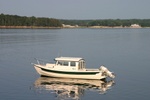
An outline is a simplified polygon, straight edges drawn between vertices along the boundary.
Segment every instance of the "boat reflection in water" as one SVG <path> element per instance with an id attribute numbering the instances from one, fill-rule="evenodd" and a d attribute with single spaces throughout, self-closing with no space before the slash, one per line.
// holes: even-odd
<path id="1" fill-rule="evenodd" d="M 100 80 L 89 80 L 73 79 L 56 78 L 45 77 L 41 77 L 37 79 L 34 84 L 35 89 L 39 91 L 44 90 L 52 92 L 50 93 L 55 93 L 57 97 L 57 98 L 62 99 L 78 99 L 83 95 L 86 90 L 89 91 L 95 91 L 101 93 L 99 94 L 103 94 L 114 85 L 114 81 L 110 80 L 112 81 Z"/>

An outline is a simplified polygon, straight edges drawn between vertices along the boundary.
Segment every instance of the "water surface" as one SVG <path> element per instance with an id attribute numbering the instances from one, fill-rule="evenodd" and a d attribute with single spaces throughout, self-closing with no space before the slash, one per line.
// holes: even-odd
<path id="1" fill-rule="evenodd" d="M 0 96 L 2 100 L 41 100 L 64 99 L 69 97 L 69 95 L 63 95 L 64 98 L 57 94 L 58 90 L 55 86 L 62 86 L 69 87 L 73 90 L 78 89 L 78 98 L 72 98 L 76 96 L 74 91 L 70 92 L 70 97 L 69 99 L 73 99 L 90 100 L 92 99 L 97 100 L 101 99 L 110 100 L 149 100 L 150 96 L 150 81 L 148 77 L 150 68 L 150 29 L 0 29 L 0 87 Z M 96 86 L 92 84 L 80 84 L 75 82 L 71 83 L 67 81 L 62 83 L 61 81 L 51 82 L 52 79 L 48 78 L 44 79 L 44 84 L 42 78 L 37 74 L 31 63 L 35 62 L 34 58 L 39 58 L 48 61 L 53 61 L 54 58 L 59 56 L 82 57 L 86 60 L 86 66 L 89 68 L 98 68 L 102 65 L 104 65 L 116 74 L 116 78 L 112 80 L 110 79 L 106 82 L 104 82 L 105 85 L 101 85 L 101 82 L 98 84 L 104 87 L 110 81 L 114 83 L 104 92 L 99 92 L 103 90 L 100 86 Z M 64 92 L 61 87 L 60 94 Z M 52 90 L 48 88 L 54 86 Z"/>

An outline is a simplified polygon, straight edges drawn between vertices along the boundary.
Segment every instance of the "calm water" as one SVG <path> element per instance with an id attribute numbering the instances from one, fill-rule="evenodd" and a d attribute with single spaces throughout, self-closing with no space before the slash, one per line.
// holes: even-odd
<path id="1" fill-rule="evenodd" d="M 51 30 L 43 29 L 0 29 L 0 100 L 48 100 L 67 99 L 96 100 L 150 100 L 150 81 L 149 77 L 150 73 L 150 29 L 49 29 Z M 76 80 L 68 79 L 68 80 L 52 78 L 40 77 L 36 72 L 31 63 L 35 62 L 34 58 L 39 58 L 45 60 L 51 61 L 58 56 L 65 56 L 82 57 L 86 60 L 86 64 L 88 68 L 99 68 L 100 65 L 104 65 L 116 74 L 116 78 L 112 80 L 110 79 L 106 81 L 96 81 Z"/>

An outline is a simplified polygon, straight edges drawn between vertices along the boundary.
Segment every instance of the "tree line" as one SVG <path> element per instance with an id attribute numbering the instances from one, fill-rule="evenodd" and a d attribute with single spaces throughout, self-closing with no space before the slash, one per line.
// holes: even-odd
<path id="1" fill-rule="evenodd" d="M 108 26 L 112 27 L 117 26 L 121 26 L 126 27 L 127 26 L 128 27 L 132 25 L 133 24 L 137 24 L 141 26 L 142 27 L 150 27 L 150 19 L 121 19 L 123 20 L 119 19 L 115 19 L 117 20 L 112 19 L 108 19 L 106 20 L 99 20 L 91 21 L 89 24 L 89 26 Z"/>
<path id="2" fill-rule="evenodd" d="M 142 27 L 150 27 L 150 19 L 102 19 L 98 20 L 98 19 L 96 20 L 59 20 L 64 24 L 75 25 L 84 26 L 88 26 L 86 27 L 91 26 L 106 26 L 113 27 L 117 26 L 128 27 L 132 25 L 133 24 L 137 24 L 141 26 Z"/>
<path id="3" fill-rule="evenodd" d="M 61 22 L 57 19 L 51 18 L 37 17 L 32 16 L 32 17 L 21 16 L 15 15 L 10 15 L 0 14 L 0 26 L 36 26 L 51 27 L 60 27 L 62 26 Z"/>
<path id="4" fill-rule="evenodd" d="M 62 27 L 62 24 L 71 25 L 76 25 L 85 27 L 96 26 L 107 26 L 111 27 L 120 26 L 124 27 L 128 26 L 127 27 L 132 25 L 133 24 L 137 24 L 141 26 L 142 27 L 150 27 L 150 19 L 105 19 L 89 20 L 75 20 L 59 19 L 52 18 L 38 17 L 33 17 L 35 16 L 30 17 L 14 15 L 0 14 L 0 26 L 34 26 L 51 27 Z"/>

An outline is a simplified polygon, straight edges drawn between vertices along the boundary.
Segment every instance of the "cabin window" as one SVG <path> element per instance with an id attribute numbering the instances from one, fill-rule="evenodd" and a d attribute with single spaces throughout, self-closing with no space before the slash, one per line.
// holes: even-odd
<path id="1" fill-rule="evenodd" d="M 63 64 L 64 66 L 68 66 L 68 62 L 64 62 Z"/>
<path id="2" fill-rule="evenodd" d="M 85 62 L 84 61 L 80 61 L 79 64 L 79 69 L 81 69 L 85 68 Z"/>
<path id="3" fill-rule="evenodd" d="M 71 65 L 72 66 L 76 66 L 76 62 L 73 62 L 72 60 Z"/>
<path id="4" fill-rule="evenodd" d="M 79 69 L 81 69 L 81 65 L 82 66 L 80 61 L 79 64 Z"/>
<path id="5" fill-rule="evenodd" d="M 63 66 L 68 66 L 68 62 L 64 61 L 58 61 L 58 65 Z"/>
<path id="6" fill-rule="evenodd" d="M 63 62 L 58 61 L 58 65 L 63 65 Z"/>

